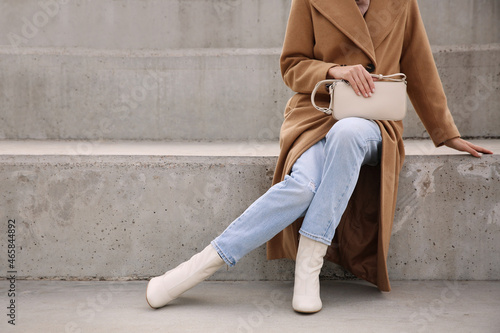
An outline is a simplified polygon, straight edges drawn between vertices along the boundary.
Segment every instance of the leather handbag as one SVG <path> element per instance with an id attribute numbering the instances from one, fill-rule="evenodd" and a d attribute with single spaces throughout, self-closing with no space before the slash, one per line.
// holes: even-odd
<path id="1" fill-rule="evenodd" d="M 402 73 L 389 75 L 371 74 L 371 76 L 379 80 L 374 82 L 375 86 L 375 91 L 371 97 L 366 98 L 356 94 L 348 82 L 344 80 L 324 80 L 317 83 L 311 95 L 311 102 L 316 109 L 330 115 L 331 113 L 335 119 L 339 120 L 348 117 L 357 117 L 376 120 L 402 120 L 406 114 L 407 105 L 406 88 L 407 84 L 406 79 L 406 75 Z M 315 96 L 319 88 L 326 85 L 329 92 L 330 98 L 330 104 L 328 108 L 323 108 L 316 105 L 315 100 Z"/>

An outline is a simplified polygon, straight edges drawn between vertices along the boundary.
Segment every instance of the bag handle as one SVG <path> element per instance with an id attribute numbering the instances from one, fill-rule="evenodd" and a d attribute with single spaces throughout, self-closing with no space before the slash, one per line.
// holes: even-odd
<path id="1" fill-rule="evenodd" d="M 312 104 L 316 109 L 329 115 L 333 114 L 333 101 L 332 97 L 336 84 L 343 81 L 349 84 L 349 82 L 345 80 L 331 79 L 326 79 L 328 80 L 323 80 L 317 83 L 311 94 L 311 100 Z M 326 85 L 329 91 L 330 99 L 330 104 L 328 108 L 322 108 L 316 105 L 315 100 L 315 96 L 318 90 L 322 85 Z M 373 78 L 377 78 L 379 80 L 385 80 L 395 82 L 404 82 L 406 85 L 406 75 L 403 73 L 397 73 L 389 75 L 375 74 L 370 74 Z M 395 77 L 400 77 L 399 79 Z"/>
<path id="2" fill-rule="evenodd" d="M 403 73 L 397 73 L 395 74 L 388 75 L 376 74 L 369 74 L 374 78 L 376 78 L 380 80 L 384 80 L 398 82 L 405 82 L 406 84 L 406 75 Z M 402 77 L 398 79 L 394 77 Z"/>
<path id="3" fill-rule="evenodd" d="M 315 100 L 315 96 L 317 92 L 317 91 L 322 85 L 326 85 L 329 90 L 329 92 L 330 96 L 333 94 L 333 91 L 337 83 L 338 83 L 342 80 L 336 80 L 331 79 L 327 80 L 323 80 L 318 82 L 313 90 L 311 94 L 311 101 L 313 106 L 318 110 L 330 116 L 333 112 L 332 102 L 333 102 L 332 98 L 330 97 L 330 104 L 328 108 L 322 108 L 316 105 Z"/>

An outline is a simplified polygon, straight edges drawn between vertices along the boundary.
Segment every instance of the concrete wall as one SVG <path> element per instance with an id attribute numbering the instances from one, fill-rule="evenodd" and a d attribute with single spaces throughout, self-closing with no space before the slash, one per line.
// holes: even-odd
<path id="1" fill-rule="evenodd" d="M 283 109 L 290 92 L 281 81 L 278 62 L 290 1 L 280 0 L 73 0 L 5 0 L 0 5 L 0 139 L 87 139 L 226 140 L 232 141 L 277 140 Z M 276 157 L 240 157 L 119 156 L 3 155 L 0 159 L 1 207 L 5 220 L 16 219 L 19 278 L 135 278 L 159 274 L 202 248 L 269 186 Z M 500 235 L 499 161 L 496 155 L 477 160 L 462 156 L 433 157 L 416 155 L 408 157 L 403 169 L 389 262 L 391 279 L 500 279 L 500 249 L 497 240 Z M 494 0 L 419 1 L 452 111 L 463 136 L 500 136 L 500 116 L 498 112 L 499 38 L 499 2 Z M 219 271 L 214 279 L 227 280 L 292 279 L 294 264 L 288 261 L 264 262 L 264 247 L 245 258 L 235 269 Z M 426 137 L 424 129 L 411 111 L 405 121 L 407 137 Z M 346 277 L 345 272 L 330 264 L 324 268 L 324 276 Z M 1 223 L 0 233 L 5 235 L 7 223 Z M 0 242 L 0 250 L 6 253 L 6 242 Z"/>
<path id="2" fill-rule="evenodd" d="M 215 140 L 278 140 L 285 103 L 292 94 L 282 81 L 278 65 L 279 49 L 215 50 L 191 50 L 157 52 L 99 51 L 88 50 L 74 51 L 53 50 L 45 52 L 33 50 L 22 53 L 0 53 L 0 109 L 0 139 L 94 139 Z M 471 137 L 500 137 L 499 86 L 497 76 L 500 71 L 500 46 L 437 49 L 435 55 L 452 112 L 463 135 Z M 410 110 L 405 121 L 405 137 L 427 137 L 426 133 L 409 102 Z"/>
<path id="3" fill-rule="evenodd" d="M 84 156 L 43 156 L 4 156 L 0 161 L 0 181 L 2 188 L 0 207 L 5 219 L 16 219 L 18 277 L 23 278 L 140 278 L 162 273 L 203 248 L 251 203 L 269 188 L 276 157 Z M 464 156 L 438 156 L 412 155 L 407 157 L 402 173 L 389 257 L 391 279 L 454 279 L 493 280 L 500 279 L 500 196 L 500 162 L 498 154 L 480 159 Z M 218 272 L 213 278 L 220 280 L 272 280 L 293 279 L 293 263 L 287 260 L 266 262 L 263 247 L 248 255 L 235 268 Z M 324 268 L 324 276 L 345 277 L 345 273 L 331 264 Z M 1 223 L 0 233 L 6 235 L 7 223 Z M 6 254 L 6 242 L 0 242 L 0 250 Z"/>
<path id="4" fill-rule="evenodd" d="M 218 140 L 276 139 L 281 125 L 283 109 L 290 94 L 282 82 L 277 63 L 277 54 L 265 51 L 254 54 L 250 52 L 189 52 L 183 51 L 157 55 L 149 53 L 135 57 L 122 52 L 104 55 L 90 51 L 82 54 L 45 54 L 3 55 L 0 64 L 0 87 L 4 93 L 0 97 L 0 104 L 5 111 L 0 115 L 0 138 L 69 139 L 83 139 L 102 138 L 109 139 Z M 265 133 L 260 130 L 273 127 Z"/>
<path id="5" fill-rule="evenodd" d="M 0 139 L 99 139 L 212 140 L 277 140 L 284 106 L 291 93 L 281 80 L 278 59 L 290 4 L 283 0 L 161 1 L 157 0 L 99 1 L 77 0 L 73 1 L 49 0 L 38 2 L 10 0 L 2 3 L 0 26 L 0 106 Z M 451 109 L 463 136 L 470 137 L 498 137 L 500 125 L 498 83 L 497 75 L 500 71 L 499 6 L 497 1 L 421 1 L 422 14 L 426 22 Z M 415 112 L 410 111 L 405 122 L 405 136 L 415 138 L 428 137 Z M 21 42 L 18 48 L 11 48 L 12 37 Z"/>
<path id="6" fill-rule="evenodd" d="M 13 34 L 18 35 L 23 41 L 19 46 L 38 47 L 80 47 L 100 49 L 152 49 L 199 48 L 248 48 L 281 47 L 291 1 L 287 0 L 128 0 L 124 1 L 108 0 L 93 1 L 89 0 L 45 0 L 41 1 L 15 0 L 4 0 L 0 9 L 2 17 L 0 21 L 0 45 L 11 45 L 16 38 Z M 420 0 L 419 3 L 432 45 L 477 44 L 499 43 L 500 4 L 495 0 Z"/>
<path id="7" fill-rule="evenodd" d="M 418 0 L 419 6 L 429 39 L 432 45 L 452 45 L 475 44 L 487 44 L 500 42 L 500 3 L 496 0 Z"/>
<path id="8" fill-rule="evenodd" d="M 123 1 L 111 0 L 45 0 L 40 2 L 55 3 L 50 11 L 45 10 L 35 1 L 7 0 L 3 9 L 0 30 L 18 35 L 27 39 L 21 46 L 40 47 L 81 47 L 101 49 L 155 49 L 198 48 L 247 48 L 280 47 L 282 43 L 290 5 L 289 0 L 127 0 Z M 12 44 L 7 34 L 1 34 L 0 45 L 8 45 Z M 33 23 L 40 22 L 40 28 L 31 33 L 27 21 Z M 45 11 L 51 14 L 46 23 L 41 17 Z"/>
<path id="9" fill-rule="evenodd" d="M 498 78 L 500 74 L 500 43 L 486 46 L 471 46 L 451 48 L 447 47 L 434 47 L 434 56 L 448 102 L 449 108 L 462 135 L 466 137 L 500 137 L 500 114 L 499 110 L 500 100 L 500 82 Z M 411 138 L 426 138 L 428 135 L 416 113 L 409 102 L 410 110 L 404 120 L 405 129 L 404 137 Z"/>

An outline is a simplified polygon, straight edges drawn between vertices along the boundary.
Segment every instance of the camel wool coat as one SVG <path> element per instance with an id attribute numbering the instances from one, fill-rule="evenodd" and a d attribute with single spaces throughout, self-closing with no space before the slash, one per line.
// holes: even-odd
<path id="1" fill-rule="evenodd" d="M 449 110 L 416 0 L 371 0 L 369 8 L 363 18 L 354 0 L 293 0 L 280 62 L 284 82 L 296 93 L 287 103 L 280 135 L 280 151 L 273 183 L 279 183 L 290 172 L 294 163 L 301 154 L 324 137 L 335 122 L 333 117 L 316 110 L 311 104 L 310 95 L 316 83 L 324 79 L 332 66 L 361 64 L 376 74 L 390 74 L 402 72 L 407 75 L 407 92 L 414 107 L 435 145 L 440 146 L 446 140 L 460 136 Z M 363 166 L 354 192 L 345 211 L 325 258 L 344 267 L 358 277 L 375 284 L 381 291 L 390 291 L 387 267 L 387 257 L 396 204 L 399 173 L 404 159 L 403 126 L 401 121 L 377 121 L 382 134 L 381 163 L 375 167 Z M 267 243 L 267 259 L 287 258 L 295 259 L 298 246 L 298 233 L 302 220 L 298 219 Z M 317 104 L 327 106 L 330 98 L 325 88 L 317 97 Z"/>

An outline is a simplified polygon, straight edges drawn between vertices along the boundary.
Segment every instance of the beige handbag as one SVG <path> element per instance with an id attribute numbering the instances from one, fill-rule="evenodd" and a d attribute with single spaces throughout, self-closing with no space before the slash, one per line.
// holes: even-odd
<path id="1" fill-rule="evenodd" d="M 311 102 L 315 108 L 327 114 L 332 114 L 335 119 L 339 120 L 348 117 L 357 117 L 376 120 L 402 120 L 406 114 L 407 102 L 406 91 L 406 75 L 402 73 L 387 75 L 370 74 L 372 77 L 380 79 L 374 82 L 375 86 L 375 91 L 371 97 L 366 98 L 362 96 L 358 96 L 347 81 L 341 80 L 324 80 L 317 83 L 311 95 Z M 330 96 L 330 104 L 328 108 L 322 108 L 317 106 L 315 102 L 315 96 L 318 89 L 324 85 L 328 88 Z"/>

